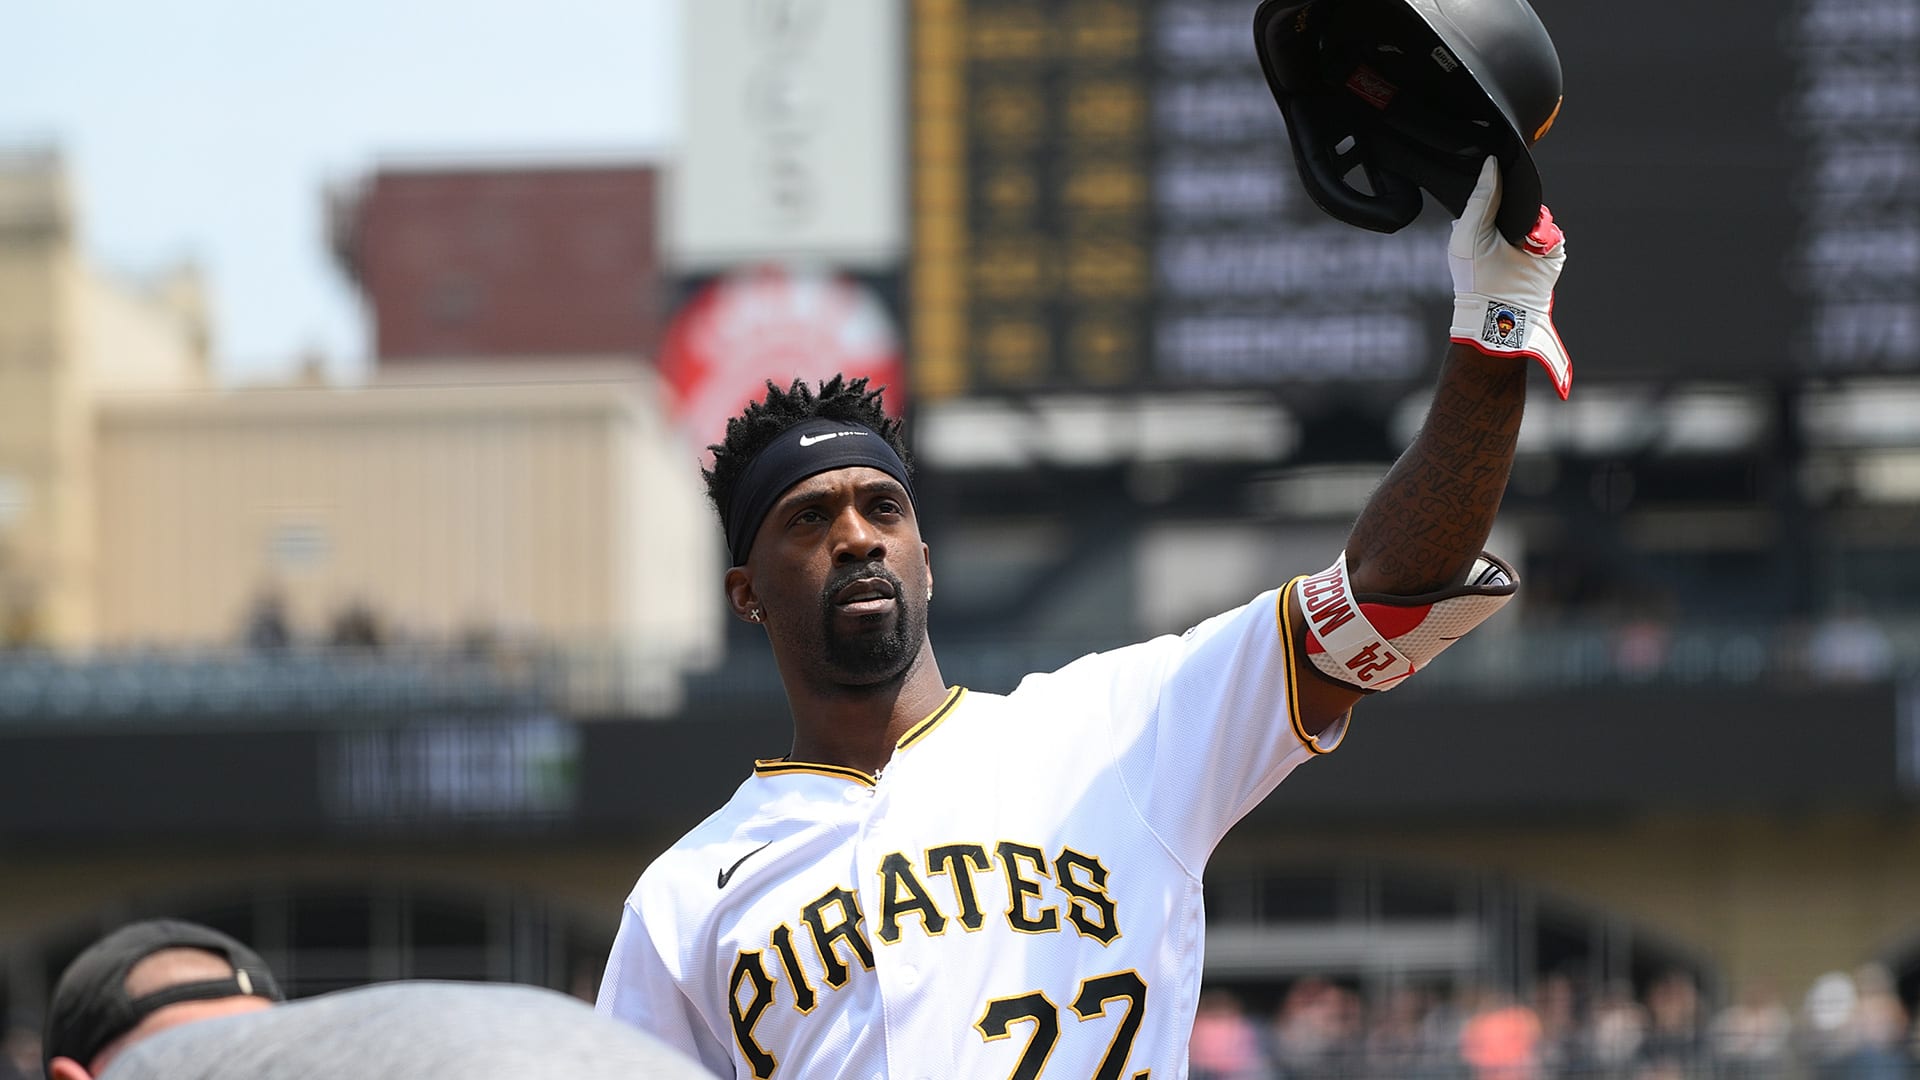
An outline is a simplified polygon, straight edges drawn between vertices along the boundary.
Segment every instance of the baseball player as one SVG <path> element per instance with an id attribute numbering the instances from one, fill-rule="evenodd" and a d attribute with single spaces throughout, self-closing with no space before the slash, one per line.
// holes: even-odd
<path id="1" fill-rule="evenodd" d="M 1482 550 L 1507 480 L 1524 403 L 1526 357 L 1570 374 L 1549 314 L 1565 246 L 1545 209 L 1523 245 L 1509 244 L 1496 228 L 1500 173 L 1489 158 L 1449 242 L 1458 299 L 1453 338 L 1424 427 L 1367 503 L 1334 561 L 1187 630 L 1029 676 L 1004 697 L 947 684 L 925 631 L 935 583 L 900 431 L 862 379 L 776 389 L 730 422 L 706 478 L 731 550 L 724 586 L 733 614 L 765 629 L 795 721 L 789 753 L 759 761 L 729 801 L 649 866 L 627 898 L 597 1008 L 656 1034 L 723 1075 L 754 1077 L 1174 1078 L 1182 1075 L 1203 970 L 1202 868 L 1226 831 L 1300 764 L 1339 746 L 1356 700 L 1401 682 L 1505 602 L 1517 587 L 1512 569 Z M 1487 310 L 1528 312 L 1525 335 L 1485 328 Z"/>

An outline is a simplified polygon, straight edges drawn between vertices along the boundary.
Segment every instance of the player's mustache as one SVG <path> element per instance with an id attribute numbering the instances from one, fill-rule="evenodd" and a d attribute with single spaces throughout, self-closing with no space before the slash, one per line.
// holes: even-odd
<path id="1" fill-rule="evenodd" d="M 881 563 L 876 561 L 851 566 L 830 575 L 821 593 L 822 604 L 831 604 L 836 594 L 849 585 L 860 580 L 877 579 L 891 583 L 896 599 L 904 599 L 905 591 L 902 581 Z"/>

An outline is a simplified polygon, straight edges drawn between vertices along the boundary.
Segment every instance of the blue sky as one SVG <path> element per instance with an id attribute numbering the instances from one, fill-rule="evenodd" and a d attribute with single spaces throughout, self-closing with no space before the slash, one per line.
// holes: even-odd
<path id="1" fill-rule="evenodd" d="M 53 146 L 62 153 L 78 198 L 84 247 L 97 263 L 136 275 L 189 259 L 200 265 L 213 291 L 216 369 L 226 381 L 266 380 L 290 371 L 304 351 L 324 355 L 334 373 L 350 377 L 364 370 L 368 341 L 355 295 L 325 246 L 323 192 L 390 160 L 663 157 L 678 132 L 681 37 L 678 0 L 328 0 L 327 4 L 279 5 L 247 0 L 64 0 L 6 6 L 7 63 L 0 65 L 0 147 Z"/>

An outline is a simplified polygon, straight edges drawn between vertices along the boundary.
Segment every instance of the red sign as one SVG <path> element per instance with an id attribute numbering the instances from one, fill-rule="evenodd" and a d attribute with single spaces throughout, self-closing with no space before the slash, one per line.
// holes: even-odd
<path id="1" fill-rule="evenodd" d="M 682 428 L 702 447 L 722 440 L 727 420 L 764 395 L 768 379 L 783 387 L 799 378 L 813 386 L 835 374 L 869 378 L 875 387 L 887 387 L 883 405 L 897 417 L 906 406 L 905 373 L 899 336 L 883 301 L 872 289 L 842 274 L 780 266 L 764 266 L 731 274 L 706 286 L 674 316 L 668 328 L 658 366 L 673 395 L 675 415 Z"/>

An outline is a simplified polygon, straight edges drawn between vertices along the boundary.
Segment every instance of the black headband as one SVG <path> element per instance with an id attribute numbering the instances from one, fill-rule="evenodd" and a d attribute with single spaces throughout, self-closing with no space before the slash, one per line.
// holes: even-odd
<path id="1" fill-rule="evenodd" d="M 802 479 L 839 468 L 866 466 L 885 472 L 898 481 L 906 491 L 910 502 L 915 498 L 904 461 L 880 434 L 857 422 L 816 418 L 789 427 L 753 458 L 737 480 L 723 520 L 732 566 L 745 565 L 760 524 L 785 492 Z"/>

